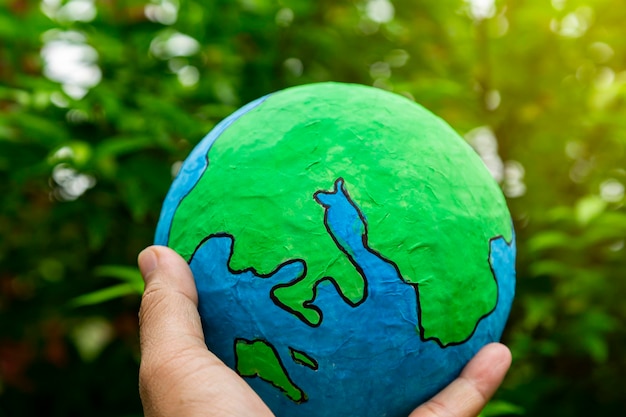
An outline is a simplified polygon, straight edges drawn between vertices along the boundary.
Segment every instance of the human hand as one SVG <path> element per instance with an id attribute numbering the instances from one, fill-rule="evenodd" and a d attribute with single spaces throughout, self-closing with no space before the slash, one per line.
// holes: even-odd
<path id="1" fill-rule="evenodd" d="M 146 284 L 139 315 L 140 322 L 141 360 L 139 379 L 140 393 L 146 417 L 228 417 L 235 416 L 258 417 L 269 417 L 274 415 L 246 382 L 207 349 L 197 308 L 198 296 L 192 274 L 186 262 L 169 248 L 155 246 L 145 249 L 139 256 L 138 263 Z M 458 378 L 436 396 L 413 411 L 409 417 L 474 417 L 480 412 L 502 381 L 511 363 L 511 353 L 503 344 L 493 343 L 484 347 L 468 364 Z"/>

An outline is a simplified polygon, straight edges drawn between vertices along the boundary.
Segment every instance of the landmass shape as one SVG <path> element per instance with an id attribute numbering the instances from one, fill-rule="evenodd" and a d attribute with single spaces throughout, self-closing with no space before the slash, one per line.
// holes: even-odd
<path id="1" fill-rule="evenodd" d="M 307 398 L 304 392 L 291 381 L 274 347 L 269 343 L 263 340 L 253 340 L 237 339 L 235 342 L 235 352 L 236 362 L 235 369 L 242 377 L 258 377 L 271 384 L 283 392 L 294 402 L 299 403 L 306 401 Z"/>
<path id="2" fill-rule="evenodd" d="M 292 358 L 294 362 L 307 367 L 313 370 L 317 370 L 319 365 L 316 360 L 311 357 L 307 353 L 290 348 L 290 353 Z"/>
<path id="3" fill-rule="evenodd" d="M 428 386 L 424 392 L 418 389 L 402 401 L 420 401 L 432 395 L 459 372 L 463 364 L 484 344 L 499 339 L 514 294 L 514 241 L 508 243 L 501 237 L 490 238 L 489 266 L 498 285 L 498 308 L 480 321 L 472 335 L 465 343 L 443 347 L 436 343 L 423 341 L 413 330 L 417 324 L 416 286 L 403 281 L 396 267 L 367 247 L 367 225 L 358 226 L 358 219 L 349 227 L 343 228 L 332 219 L 362 218 L 352 210 L 358 210 L 339 178 L 333 190 L 320 192 L 326 208 L 335 210 L 343 209 L 352 216 L 327 216 L 329 233 L 337 234 L 335 241 L 353 245 L 349 251 L 356 264 L 361 265 L 370 293 L 363 304 L 354 308 L 339 300 L 335 285 L 323 285 L 323 280 L 315 288 L 319 305 L 332 319 L 324 320 L 318 329 L 307 326 L 279 309 L 267 295 L 276 283 L 287 282 L 299 275 L 303 266 L 298 263 L 286 264 L 267 277 L 260 277 L 251 270 L 233 271 L 229 266 L 233 251 L 235 237 L 224 234 L 208 236 L 197 248 L 189 264 L 196 277 L 200 300 L 200 309 L 209 348 L 221 354 L 226 363 L 244 376 L 257 380 L 251 383 L 272 405 L 283 404 L 271 390 L 278 389 L 299 409 L 289 409 L 284 415 L 309 415 L 325 401 L 324 391 L 316 391 L 317 381 L 326 389 L 337 373 L 356 372 L 385 380 L 385 371 L 401 365 L 394 377 L 412 386 Z M 367 383 L 360 388 L 342 387 L 356 395 L 369 387 Z M 425 380 L 420 379 L 438 366 L 444 366 Z M 369 367 L 367 358 L 376 358 L 377 366 Z M 226 313 L 214 321 L 216 309 Z M 365 236 L 355 238 L 352 231 L 364 232 Z M 383 403 L 388 406 L 390 402 L 388 397 Z M 383 392 L 393 389 L 387 385 Z M 350 415 L 345 409 L 341 415 Z"/>
<path id="4" fill-rule="evenodd" d="M 419 287 L 421 338 L 438 340 L 444 346 L 461 342 L 471 335 L 478 321 L 494 309 L 497 302 L 497 286 L 489 266 L 489 240 L 496 235 L 511 240 L 512 232 L 509 215 L 501 192 L 476 154 L 448 125 L 418 105 L 403 98 L 364 88 L 363 94 L 355 94 L 355 86 L 325 84 L 284 91 L 272 96 L 233 122 L 209 148 L 207 170 L 181 202 L 172 221 L 168 244 L 189 260 L 199 242 L 210 234 L 223 233 L 236 237 L 229 267 L 235 270 L 253 269 L 260 276 L 267 276 L 289 262 L 302 262 L 305 266 L 300 277 L 273 293 L 279 303 L 310 326 L 319 326 L 323 314 L 315 305 L 315 287 L 324 280 L 332 280 L 341 296 L 352 305 L 359 305 L 367 296 L 367 288 L 361 273 L 351 260 L 347 245 L 335 242 L 322 219 L 327 210 L 312 197 L 341 177 L 367 220 L 369 247 L 396 264 L 403 280 Z"/>

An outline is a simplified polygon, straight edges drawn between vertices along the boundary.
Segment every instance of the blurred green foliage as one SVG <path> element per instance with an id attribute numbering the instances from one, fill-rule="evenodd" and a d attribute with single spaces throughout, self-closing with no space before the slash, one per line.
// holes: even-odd
<path id="1" fill-rule="evenodd" d="M 407 95 L 444 118 L 473 144 L 502 185 L 512 212 L 518 239 L 518 294 L 504 340 L 514 352 L 513 368 L 485 415 L 573 416 L 578 415 L 625 415 L 626 279 L 626 211 L 624 204 L 626 125 L 626 9 L 619 0 L 486 1 L 332 0 L 106 0 L 0 0 L 0 299 L 0 416 L 141 416 L 137 388 L 138 348 L 136 315 L 141 284 L 134 266 L 137 253 L 151 242 L 161 204 L 178 163 L 216 122 L 248 101 L 290 85 L 330 80 L 368 84 Z"/>

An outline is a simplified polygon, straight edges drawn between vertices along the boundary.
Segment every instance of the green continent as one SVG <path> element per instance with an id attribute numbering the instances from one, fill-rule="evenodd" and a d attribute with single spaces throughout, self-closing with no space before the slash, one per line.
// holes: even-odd
<path id="1" fill-rule="evenodd" d="M 314 370 L 317 370 L 319 365 L 314 359 L 304 352 L 298 351 L 290 347 L 290 352 L 291 356 L 295 363 L 297 363 L 308 367 Z"/>
<path id="2" fill-rule="evenodd" d="M 279 358 L 278 354 L 271 345 L 264 341 L 260 340 L 250 341 L 239 339 L 235 345 L 236 370 L 241 376 L 248 377 L 258 377 L 270 383 L 281 390 L 291 399 L 296 402 L 304 402 L 307 398 L 305 393 L 291 381 Z"/>
<path id="3" fill-rule="evenodd" d="M 473 150 L 444 122 L 408 99 L 368 87 L 327 83 L 285 90 L 269 97 L 265 102 L 236 121 L 220 136 L 209 151 L 207 171 L 180 205 L 173 220 L 169 245 L 188 259 L 201 241 L 211 233 L 228 233 L 235 237 L 230 267 L 236 271 L 252 267 L 260 274 L 269 274 L 285 262 L 300 259 L 306 263 L 306 274 L 291 287 L 283 287 L 274 294 L 283 305 L 311 324 L 319 324 L 320 315 L 305 302 L 313 300 L 315 283 L 327 276 L 334 278 L 344 296 L 356 304 L 364 298 L 364 280 L 331 238 L 323 223 L 324 209 L 312 198 L 315 191 L 331 189 L 336 178 L 342 177 L 353 199 L 365 215 L 369 230 L 369 246 L 397 265 L 405 281 L 418 285 L 423 338 L 434 338 L 444 345 L 461 342 L 471 335 L 478 321 L 496 307 L 497 286 L 489 264 L 489 239 L 500 236 L 510 239 L 512 233 L 509 214 L 501 192 Z"/>

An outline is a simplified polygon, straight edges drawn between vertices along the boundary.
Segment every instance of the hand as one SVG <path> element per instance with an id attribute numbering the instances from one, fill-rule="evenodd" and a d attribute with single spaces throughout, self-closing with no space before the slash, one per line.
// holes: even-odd
<path id="1" fill-rule="evenodd" d="M 138 263 L 146 284 L 139 315 L 140 321 L 141 361 L 139 377 L 140 393 L 146 417 L 228 417 L 232 416 L 271 417 L 272 413 L 246 382 L 207 349 L 205 343 L 197 306 L 198 298 L 192 274 L 186 262 L 171 249 L 156 246 L 145 249 L 139 256 Z M 483 348 L 467 365 L 459 377 L 446 388 L 429 401 L 413 411 L 409 417 L 472 417 L 478 415 L 502 381 L 511 363 L 510 351 L 504 345 L 493 343 Z"/>

